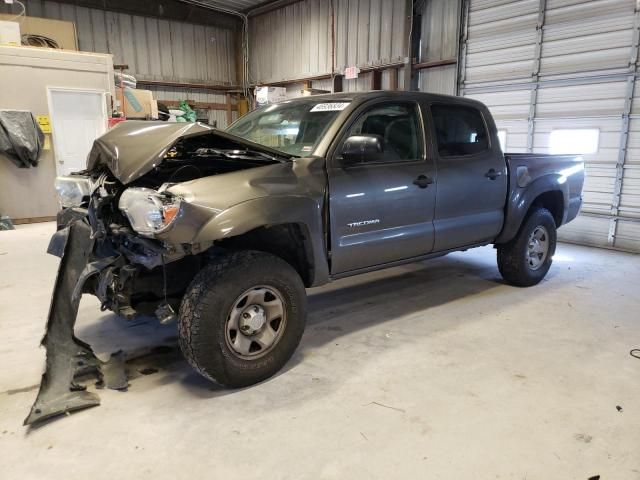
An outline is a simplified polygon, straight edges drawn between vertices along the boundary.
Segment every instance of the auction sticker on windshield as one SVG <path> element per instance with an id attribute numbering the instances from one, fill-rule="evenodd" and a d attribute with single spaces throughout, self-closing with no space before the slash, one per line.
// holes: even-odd
<path id="1" fill-rule="evenodd" d="M 341 111 L 345 109 L 349 104 L 349 102 L 338 102 L 334 103 L 325 103 L 316 105 L 309 111 L 312 112 L 335 111 Z"/>

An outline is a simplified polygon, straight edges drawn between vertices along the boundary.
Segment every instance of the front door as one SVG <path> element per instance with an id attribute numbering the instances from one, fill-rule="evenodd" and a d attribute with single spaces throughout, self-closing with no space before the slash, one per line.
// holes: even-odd
<path id="1" fill-rule="evenodd" d="M 50 88 L 48 92 L 56 166 L 58 175 L 65 175 L 86 169 L 86 159 L 95 139 L 106 132 L 107 120 L 104 92 Z"/>
<path id="2" fill-rule="evenodd" d="M 431 253 L 434 240 L 433 218 L 436 192 L 435 184 L 436 174 L 433 163 L 426 158 L 422 117 L 417 102 L 390 102 L 386 101 L 368 105 L 362 108 L 341 140 L 329 171 L 331 246 L 331 274 L 339 274 Z M 381 141 L 383 152 L 367 161 L 353 165 L 341 165 L 339 153 L 346 138 L 360 135 L 376 135 Z"/>

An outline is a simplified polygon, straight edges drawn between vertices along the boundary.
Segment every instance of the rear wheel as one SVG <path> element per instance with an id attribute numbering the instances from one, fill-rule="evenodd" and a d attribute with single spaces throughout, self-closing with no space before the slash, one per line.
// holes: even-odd
<path id="1" fill-rule="evenodd" d="M 301 279 L 296 271 L 287 263 L 278 257 L 263 252 L 245 251 L 231 254 L 204 268 L 195 278 L 185 294 L 180 310 L 179 329 L 180 346 L 189 363 L 202 375 L 224 386 L 239 387 L 251 385 L 266 379 L 280 370 L 294 352 L 303 333 L 306 315 L 306 293 Z"/>
<path id="2" fill-rule="evenodd" d="M 499 270 L 504 279 L 512 285 L 525 287 L 537 284 L 544 278 L 550 268 L 555 251 L 557 238 L 555 221 L 551 213 L 547 209 L 539 207 L 532 211 L 523 224 L 515 238 L 508 243 L 497 246 L 497 258 Z"/>

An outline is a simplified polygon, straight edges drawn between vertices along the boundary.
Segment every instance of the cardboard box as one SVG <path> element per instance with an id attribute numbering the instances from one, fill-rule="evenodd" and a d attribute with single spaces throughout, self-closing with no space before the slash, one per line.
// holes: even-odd
<path id="1" fill-rule="evenodd" d="M 286 88 L 282 87 L 268 87 L 256 87 L 255 91 L 256 97 L 256 101 L 259 106 L 275 103 L 286 100 L 287 98 L 287 93 Z"/>
<path id="2" fill-rule="evenodd" d="M 19 25 L 21 34 L 26 34 L 41 35 L 55 40 L 62 49 L 78 51 L 76 30 L 73 22 L 25 16 L 21 18 Z M 0 14 L 0 21 L 14 17 L 14 15 L 4 14 Z"/>
<path id="3" fill-rule="evenodd" d="M 6 45 L 21 46 L 21 40 L 20 25 L 18 22 L 2 21 L 0 19 L 0 45 Z"/>
<path id="4" fill-rule="evenodd" d="M 124 97 L 124 114 L 127 119 L 145 119 L 149 118 L 158 119 L 158 112 L 157 101 L 153 97 L 152 92 L 148 90 L 125 88 Z M 120 98 L 120 94 L 119 90 L 116 94 L 119 100 Z"/>

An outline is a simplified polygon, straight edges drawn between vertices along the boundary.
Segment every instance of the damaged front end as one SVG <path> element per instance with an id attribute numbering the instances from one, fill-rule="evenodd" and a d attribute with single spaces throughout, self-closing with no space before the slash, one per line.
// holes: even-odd
<path id="1" fill-rule="evenodd" d="M 90 375 L 97 377 L 99 386 L 122 391 L 128 387 L 123 352 L 117 352 L 106 363 L 96 357 L 90 346 L 76 337 L 73 332 L 82 293 L 94 294 L 100 301 L 102 310 L 108 309 L 130 320 L 140 313 L 155 314 L 163 322 L 174 320 L 181 293 L 188 281 L 186 270 L 195 269 L 196 258 L 183 262 L 178 269 L 172 263 L 184 257 L 182 253 L 149 239 L 137 237 L 126 224 L 115 223 L 113 203 L 118 196 L 118 183 L 102 177 L 101 187 L 95 188 L 90 197 L 88 208 L 76 207 L 64 209 L 58 216 L 58 232 L 52 237 L 48 252 L 61 258 L 44 337 L 41 343 L 46 349 L 46 366 L 36 401 L 24 423 L 28 425 L 68 412 L 98 405 L 100 400 L 97 394 L 89 392 L 75 380 Z M 167 283 L 167 270 L 170 270 L 171 282 Z"/>
<path id="2" fill-rule="evenodd" d="M 56 186 L 62 209 L 58 215 L 58 231 L 52 238 L 48 252 L 61 258 L 42 345 L 46 348 L 46 367 L 36 401 L 24 423 L 29 424 L 72 411 L 97 405 L 101 402 L 96 394 L 89 392 L 75 380 L 89 373 L 97 376 L 99 385 L 119 390 L 127 388 L 123 354 L 116 354 L 106 363 L 98 359 L 88 344 L 75 337 L 74 327 L 82 294 L 88 293 L 98 297 L 102 310 L 109 310 L 129 320 L 139 314 L 156 316 L 163 323 L 175 320 L 182 296 L 192 279 L 213 253 L 213 242 L 170 243 L 159 239 L 179 219 L 184 223 L 186 199 L 166 190 L 170 186 L 200 178 L 281 162 L 261 151 L 252 151 L 228 136 L 204 126 L 157 125 L 146 122 L 126 122 L 96 141 L 89 158 L 87 171 L 57 180 Z M 189 226 L 194 232 L 214 211 L 210 208 L 196 209 Z M 154 135 L 135 139 L 147 129 Z M 158 143 L 159 133 L 165 133 L 163 143 Z M 150 140 L 157 142 L 150 148 Z"/>

